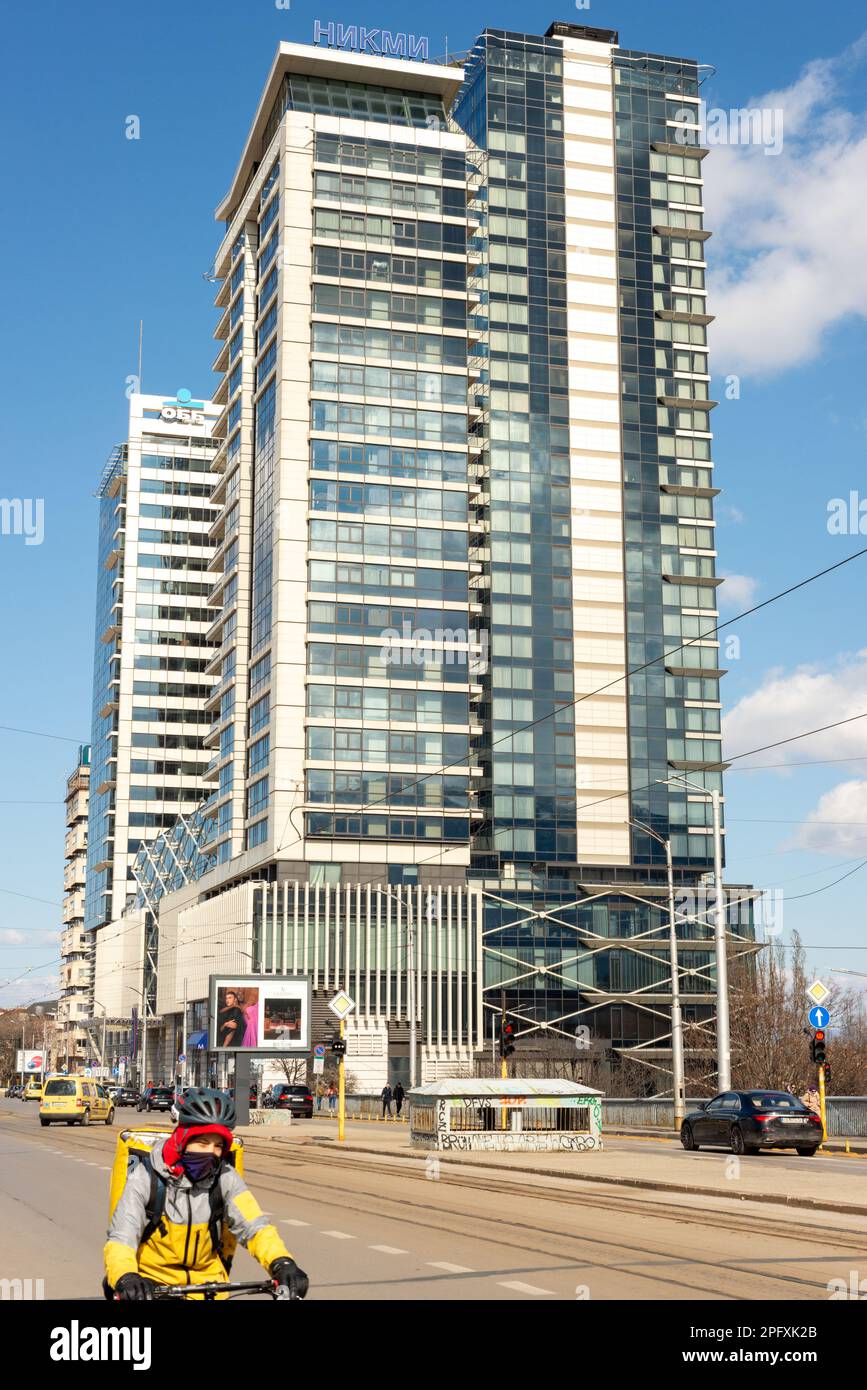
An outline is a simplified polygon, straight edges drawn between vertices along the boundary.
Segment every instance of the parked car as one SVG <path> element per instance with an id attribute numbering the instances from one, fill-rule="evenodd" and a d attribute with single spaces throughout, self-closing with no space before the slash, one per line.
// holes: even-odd
<path id="1" fill-rule="evenodd" d="M 172 1087 L 166 1086 L 150 1086 L 138 1097 L 136 1107 L 139 1112 L 147 1111 L 149 1113 L 154 1110 L 169 1111 L 174 1103 L 174 1092 Z"/>
<path id="2" fill-rule="evenodd" d="M 137 1106 L 141 1097 L 139 1092 L 136 1088 L 126 1087 L 118 1087 L 114 1089 L 113 1098 L 116 1106 L 120 1108 L 131 1106 Z"/>
<path id="3" fill-rule="evenodd" d="M 312 1118 L 313 1112 L 313 1097 L 310 1088 L 305 1085 L 297 1085 L 277 1084 L 272 1089 L 272 1108 L 288 1110 L 303 1117 Z"/>
<path id="4" fill-rule="evenodd" d="M 74 1075 L 49 1077 L 46 1081 L 39 1108 L 40 1124 L 45 1127 L 55 1122 L 64 1122 L 69 1125 L 78 1124 L 85 1126 L 94 1121 L 102 1120 L 107 1126 L 114 1122 L 115 1109 L 114 1104 L 106 1088 L 95 1080 Z"/>
<path id="5" fill-rule="evenodd" d="M 6 1089 L 5 1094 L 5 1098 L 12 1099 L 18 1098 L 20 1087 L 15 1083 L 11 1083 Z"/>
<path id="6" fill-rule="evenodd" d="M 756 1154 L 765 1148 L 794 1148 L 800 1156 L 812 1156 L 823 1140 L 822 1120 L 796 1096 L 788 1092 L 763 1090 L 721 1093 L 685 1117 L 681 1127 L 681 1141 L 685 1149 L 693 1151 L 703 1147 L 724 1147 L 736 1154 Z"/>

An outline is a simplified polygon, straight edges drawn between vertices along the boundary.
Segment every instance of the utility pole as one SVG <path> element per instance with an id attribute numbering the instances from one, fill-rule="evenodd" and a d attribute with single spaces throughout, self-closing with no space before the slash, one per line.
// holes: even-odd
<path id="1" fill-rule="evenodd" d="M 508 1079 L 508 1063 L 504 1052 L 505 1040 L 506 1008 L 505 990 L 501 990 L 501 1038 L 503 1041 L 501 1048 L 501 1079 Z"/>
<path id="2" fill-rule="evenodd" d="M 718 1085 L 720 1091 L 728 1091 L 731 1086 L 731 1056 L 725 909 L 722 882 L 722 850 L 720 806 L 720 793 L 714 789 L 711 793 L 713 824 L 714 858 L 714 885 L 715 907 L 714 915 L 717 991 L 717 1033 Z"/>
<path id="3" fill-rule="evenodd" d="M 665 839 L 669 914 L 669 942 L 672 985 L 672 1050 L 674 1117 L 675 1128 L 679 1130 L 685 1114 L 685 1091 L 683 1033 L 679 983 L 679 970 L 671 840 Z"/>
<path id="4" fill-rule="evenodd" d="M 642 822 L 628 821 L 631 826 L 649 835 L 664 847 L 666 858 L 669 929 L 669 949 L 672 989 L 671 1021 L 674 1118 L 675 1127 L 679 1129 L 685 1114 L 685 1090 L 682 1016 L 680 998 L 679 978 L 680 974 L 676 930 L 676 917 L 671 842 Z"/>
<path id="5" fill-rule="evenodd" d="M 663 785 L 674 784 L 710 798 L 712 809 L 714 858 L 714 930 L 717 1004 L 717 1057 L 718 1089 L 725 1092 L 731 1088 L 731 1052 L 727 957 L 726 916 L 722 880 L 722 850 L 720 794 L 717 790 L 710 791 L 678 774 L 667 779 L 660 779 Z"/>
<path id="6" fill-rule="evenodd" d="M 186 1085 L 187 1071 L 187 980 L 185 976 L 183 986 L 183 1010 L 182 1033 L 182 1053 L 184 1060 L 181 1066 L 181 1088 L 184 1089 Z"/>
<path id="7" fill-rule="evenodd" d="M 407 1004 L 409 1015 L 409 1084 L 411 1090 L 416 1084 L 417 1031 L 416 1016 L 415 942 L 412 904 L 413 888 L 409 885 L 407 900 Z M 428 913 L 430 913 L 430 891 L 428 887 Z"/>
<path id="8" fill-rule="evenodd" d="M 106 1066 L 106 1010 L 103 1004 L 102 1044 L 101 1042 L 101 1056 L 100 1060 L 101 1066 L 101 1070 L 104 1074 L 107 1069 Z"/>

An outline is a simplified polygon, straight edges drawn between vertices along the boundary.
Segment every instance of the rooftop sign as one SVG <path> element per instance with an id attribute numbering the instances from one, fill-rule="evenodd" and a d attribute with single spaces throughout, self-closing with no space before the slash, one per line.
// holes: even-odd
<path id="1" fill-rule="evenodd" d="M 353 25 L 346 25 L 330 21 L 323 24 L 317 19 L 314 23 L 313 40 L 315 45 L 341 49 L 385 57 L 395 57 L 413 60 L 427 61 L 429 52 L 429 37 Z"/>

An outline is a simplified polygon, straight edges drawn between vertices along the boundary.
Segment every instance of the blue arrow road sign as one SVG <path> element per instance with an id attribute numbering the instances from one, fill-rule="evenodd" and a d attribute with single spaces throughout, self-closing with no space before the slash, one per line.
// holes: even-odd
<path id="1" fill-rule="evenodd" d="M 829 1022 L 830 1016 L 828 1010 L 820 1006 L 816 1006 L 811 1009 L 808 1016 L 810 1024 L 815 1028 L 823 1029 L 827 1027 Z"/>

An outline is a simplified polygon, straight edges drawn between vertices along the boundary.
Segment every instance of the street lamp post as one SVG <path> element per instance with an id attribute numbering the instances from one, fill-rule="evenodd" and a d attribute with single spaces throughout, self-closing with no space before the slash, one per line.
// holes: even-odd
<path id="1" fill-rule="evenodd" d="M 711 791 L 678 775 L 674 775 L 668 779 L 663 779 L 666 784 L 674 782 L 692 791 L 710 798 L 712 807 L 714 855 L 714 930 L 717 991 L 717 1057 L 718 1087 L 720 1091 L 728 1091 L 731 1087 L 731 1051 L 725 911 L 722 882 L 722 848 L 720 802 L 720 793 L 716 790 Z"/>
<path id="2" fill-rule="evenodd" d="M 679 966 L 676 931 L 676 920 L 671 842 L 643 823 L 629 820 L 629 824 L 640 831 L 649 835 L 664 847 L 666 858 L 669 925 L 669 949 L 672 986 L 671 1019 L 674 1120 L 675 1128 L 679 1129 L 685 1115 L 685 1086 L 682 1015 L 680 1000 Z"/>

